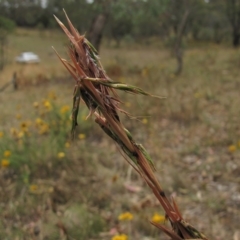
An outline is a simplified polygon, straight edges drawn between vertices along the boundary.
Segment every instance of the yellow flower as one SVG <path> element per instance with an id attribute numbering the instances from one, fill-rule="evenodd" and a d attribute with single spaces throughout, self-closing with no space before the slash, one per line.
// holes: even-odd
<path id="1" fill-rule="evenodd" d="M 16 117 L 17 119 L 21 119 L 22 118 L 21 114 L 17 114 Z"/>
<path id="2" fill-rule="evenodd" d="M 113 236 L 111 240 L 127 240 L 128 239 L 127 235 L 123 234 L 119 234 L 121 235 L 117 235 Z"/>
<path id="3" fill-rule="evenodd" d="M 69 148 L 70 147 L 70 143 L 68 142 L 65 143 L 65 148 Z"/>
<path id="4" fill-rule="evenodd" d="M 44 100 L 43 104 L 44 106 L 47 110 L 51 110 L 52 109 L 52 105 L 51 104 L 48 100 Z"/>
<path id="5" fill-rule="evenodd" d="M 24 134 L 24 133 L 25 132 L 21 131 L 17 133 L 17 137 L 19 138 L 23 138 Z"/>
<path id="6" fill-rule="evenodd" d="M 10 164 L 9 160 L 5 159 L 2 159 L 1 164 L 1 166 L 5 168 L 9 166 Z"/>
<path id="7" fill-rule="evenodd" d="M 40 126 L 39 130 L 39 134 L 41 135 L 46 134 L 49 130 L 49 125 L 48 124 L 44 124 Z"/>
<path id="8" fill-rule="evenodd" d="M 26 122 L 22 122 L 20 125 L 21 130 L 24 132 L 28 132 L 28 127 Z"/>
<path id="9" fill-rule="evenodd" d="M 148 122 L 148 121 L 145 117 L 143 120 L 142 118 L 142 123 L 145 124 L 149 123 Z"/>
<path id="10" fill-rule="evenodd" d="M 152 222 L 159 223 L 164 223 L 166 220 L 165 216 L 161 215 L 160 215 L 157 213 L 156 213 L 152 216 L 151 220 Z"/>
<path id="11" fill-rule="evenodd" d="M 39 107 L 39 103 L 38 102 L 34 102 L 33 105 L 34 108 L 38 108 Z"/>
<path id="12" fill-rule="evenodd" d="M 71 108 L 67 105 L 65 105 L 61 107 L 60 112 L 62 114 L 63 114 L 67 113 L 70 109 Z"/>
<path id="13" fill-rule="evenodd" d="M 81 141 L 82 140 L 86 138 L 86 135 L 81 133 L 78 135 L 78 137 Z"/>
<path id="14" fill-rule="evenodd" d="M 4 152 L 4 157 L 9 157 L 11 155 L 11 151 L 7 150 L 5 151 Z"/>
<path id="15" fill-rule="evenodd" d="M 133 215 L 129 212 L 124 212 L 126 213 L 123 213 L 118 216 L 118 220 L 123 221 L 132 220 L 133 219 Z"/>
<path id="16" fill-rule="evenodd" d="M 30 193 L 31 192 L 36 192 L 34 191 L 38 190 L 38 186 L 33 184 L 34 185 L 30 185 L 29 188 Z"/>
<path id="17" fill-rule="evenodd" d="M 60 159 L 65 157 L 65 153 L 63 152 L 59 152 L 58 155 L 59 160 Z"/>
<path id="18" fill-rule="evenodd" d="M 0 137 L 1 139 L 4 135 L 4 133 L 2 132 L 0 132 Z"/>
<path id="19" fill-rule="evenodd" d="M 41 118 L 37 118 L 35 121 L 35 123 L 37 127 L 43 125 L 44 123 L 44 122 Z"/>
<path id="20" fill-rule="evenodd" d="M 236 146 L 235 145 L 231 145 L 228 147 L 228 151 L 232 153 L 236 151 Z"/>
<path id="21" fill-rule="evenodd" d="M 11 133 L 13 137 L 18 137 L 18 133 L 17 129 L 13 128 L 10 129 L 10 133 Z"/>

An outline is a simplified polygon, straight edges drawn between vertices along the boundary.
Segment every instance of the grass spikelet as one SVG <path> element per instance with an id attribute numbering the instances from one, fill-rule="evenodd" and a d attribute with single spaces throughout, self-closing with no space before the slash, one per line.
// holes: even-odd
<path id="1" fill-rule="evenodd" d="M 121 102 L 115 90 L 120 90 L 136 94 L 140 94 L 148 96 L 152 95 L 137 87 L 122 83 L 115 82 L 108 77 L 101 64 L 96 50 L 86 38 L 78 33 L 67 16 L 66 17 L 69 25 L 70 32 L 59 19 L 55 17 L 60 26 L 70 40 L 69 52 L 70 62 L 63 59 L 58 55 L 60 60 L 74 78 L 76 83 L 74 90 L 73 100 L 72 121 L 72 134 L 77 126 L 77 117 L 79 109 L 80 99 L 86 104 L 89 110 L 89 116 L 95 116 L 95 121 L 110 138 L 117 143 L 122 153 L 127 160 L 146 182 L 151 189 L 165 211 L 166 217 L 171 223 L 172 229 L 168 229 L 166 226 L 153 222 L 152 224 L 163 231 L 173 240 L 188 239 L 202 239 L 207 240 L 207 238 L 196 229 L 186 222 L 181 215 L 175 202 L 170 202 L 163 190 L 154 173 L 154 165 L 152 160 L 146 150 L 142 145 L 135 142 L 130 132 L 123 125 L 118 114 L 119 111 L 125 112 L 121 108 Z"/>

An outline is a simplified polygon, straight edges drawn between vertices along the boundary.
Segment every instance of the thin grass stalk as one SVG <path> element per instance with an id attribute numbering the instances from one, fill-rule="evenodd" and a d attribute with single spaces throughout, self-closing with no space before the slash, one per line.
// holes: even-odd
<path id="1" fill-rule="evenodd" d="M 154 194 L 163 208 L 167 217 L 171 223 L 172 229 L 168 229 L 166 226 L 152 222 L 152 224 L 166 233 L 172 240 L 193 239 L 201 239 L 208 240 L 205 236 L 184 220 L 174 200 L 171 203 L 165 194 L 161 186 L 154 173 L 155 169 L 151 158 L 141 144 L 136 143 L 130 133 L 121 122 L 118 113 L 120 111 L 128 115 L 125 111 L 120 108 L 121 101 L 118 96 L 115 90 L 120 90 L 136 94 L 140 94 L 150 96 L 152 95 L 137 87 L 112 81 L 106 74 L 97 56 L 97 52 L 85 37 L 80 35 L 74 27 L 65 12 L 70 31 L 65 27 L 59 19 L 55 17 L 60 26 L 70 40 L 69 52 L 70 62 L 63 59 L 57 54 L 60 60 L 73 77 L 76 83 L 74 90 L 72 118 L 72 134 L 77 126 L 77 116 L 81 99 L 86 104 L 89 109 L 89 116 L 94 115 L 96 123 L 100 126 L 105 133 L 116 142 L 128 163 L 134 168 L 145 181 L 152 190 Z"/>

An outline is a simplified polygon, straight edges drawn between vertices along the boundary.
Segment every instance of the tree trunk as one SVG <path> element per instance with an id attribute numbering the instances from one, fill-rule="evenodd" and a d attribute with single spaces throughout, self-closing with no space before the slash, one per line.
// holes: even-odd
<path id="1" fill-rule="evenodd" d="M 185 27 L 186 27 L 187 22 L 190 12 L 189 10 L 186 10 L 184 14 L 182 19 L 178 28 L 175 44 L 174 48 L 174 52 L 177 62 L 177 67 L 175 73 L 177 75 L 181 74 L 183 65 L 183 51 L 181 46 L 182 42 L 182 39 Z"/>
<path id="2" fill-rule="evenodd" d="M 240 33 L 239 35 L 238 31 L 234 30 L 233 33 L 233 42 L 232 42 L 234 47 L 238 47 L 240 44 Z"/>
<path id="3" fill-rule="evenodd" d="M 93 20 L 90 29 L 89 34 L 87 36 L 88 39 L 96 49 L 98 52 L 99 50 L 102 38 L 102 34 L 107 21 L 107 14 L 98 14 Z"/>
<path id="4" fill-rule="evenodd" d="M 0 71 L 3 70 L 4 66 L 4 37 L 0 37 Z"/>
<path id="5" fill-rule="evenodd" d="M 175 50 L 175 54 L 177 62 L 177 67 L 175 71 L 176 76 L 177 75 L 180 75 L 182 71 L 183 63 L 183 52 L 181 48 Z"/>
<path id="6" fill-rule="evenodd" d="M 215 43 L 220 44 L 222 40 L 223 37 L 221 33 L 220 32 L 221 28 L 220 30 L 220 26 L 218 23 L 214 25 L 214 39 Z"/>

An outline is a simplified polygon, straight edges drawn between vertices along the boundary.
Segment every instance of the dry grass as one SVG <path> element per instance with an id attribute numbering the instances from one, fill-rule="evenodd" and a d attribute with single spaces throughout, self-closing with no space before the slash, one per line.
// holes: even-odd
<path id="1" fill-rule="evenodd" d="M 125 97 L 126 110 L 136 116 L 143 116 L 139 121 L 122 119 L 139 142 L 144 142 L 156 164 L 159 178 L 167 192 L 175 196 L 184 217 L 202 231 L 211 239 L 239 239 L 239 191 L 240 150 L 229 152 L 229 145 L 237 145 L 240 138 L 239 115 L 239 51 L 222 46 L 214 46 L 189 49 L 186 53 L 184 74 L 178 79 L 171 74 L 175 67 L 175 63 L 166 50 L 149 47 L 137 48 L 110 49 L 103 47 L 101 54 L 103 65 L 110 69 L 112 65 L 121 64 L 121 74 L 113 80 L 122 80 L 141 87 L 154 94 L 165 95 L 168 99 L 160 100 L 138 97 L 134 104 L 132 95 Z M 159 234 L 144 221 L 150 219 L 154 212 L 161 212 L 160 208 L 140 179 L 134 174 L 127 180 L 126 166 L 121 156 L 116 153 L 116 147 L 110 140 L 103 138 L 102 133 L 95 128 L 96 135 L 88 134 L 86 140 L 74 147 L 71 161 L 54 169 L 44 166 L 31 174 L 31 181 L 41 186 L 53 186 L 54 191 L 50 193 L 44 192 L 39 195 L 30 194 L 23 183 L 10 174 L 6 177 L 1 169 L 1 182 L 8 190 L 6 195 L 1 197 L 1 212 L 4 218 L 0 225 L 2 238 L 21 239 L 42 239 L 47 235 L 51 239 L 60 239 L 64 239 L 64 234 L 59 222 L 59 216 L 62 223 L 75 239 L 93 239 L 95 234 L 82 236 L 78 229 L 84 216 L 88 219 L 92 219 L 92 214 L 96 217 L 94 221 L 103 233 L 97 239 L 110 239 L 109 230 L 119 228 L 124 232 L 127 227 L 116 221 L 119 213 L 129 210 L 134 214 L 132 233 L 133 239 L 160 239 Z M 32 102 L 44 98 L 47 91 L 54 91 L 59 97 L 58 104 L 71 104 L 69 97 L 73 90 L 67 79 L 66 83 L 57 84 L 51 81 L 45 85 L 26 89 L 22 87 L 17 93 L 9 89 L 0 94 L 1 107 L 1 129 L 8 129 L 16 123 L 15 113 L 21 110 L 22 114 L 35 116 L 32 110 Z M 33 229 L 40 229 L 40 235 L 35 236 Z M 56 38 L 53 42 L 45 44 L 57 46 Z M 62 67 L 57 64 L 57 73 Z M 108 154 L 103 150 L 108 147 Z M 15 36 L 16 42 L 19 36 Z M 36 69 L 41 68 L 40 64 Z M 130 185 L 132 190 L 128 190 Z"/>

